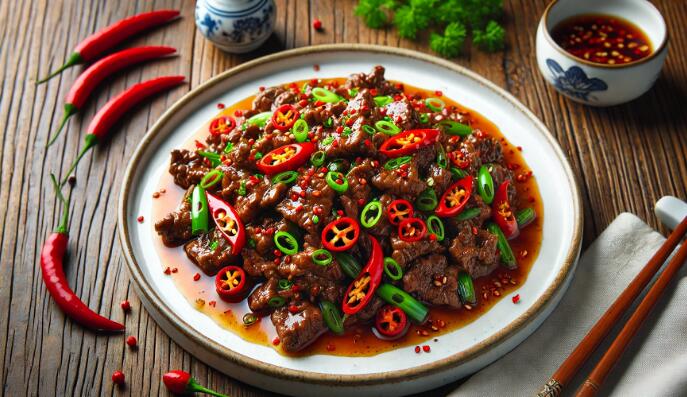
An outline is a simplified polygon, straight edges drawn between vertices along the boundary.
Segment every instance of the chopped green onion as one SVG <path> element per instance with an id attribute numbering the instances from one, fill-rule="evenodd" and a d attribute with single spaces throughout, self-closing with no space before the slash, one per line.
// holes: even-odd
<path id="1" fill-rule="evenodd" d="M 311 156 L 310 161 L 313 165 L 317 167 L 321 166 L 324 162 L 326 157 L 324 151 L 317 151 Z"/>
<path id="2" fill-rule="evenodd" d="M 200 182 L 200 188 L 207 189 L 213 186 L 222 180 L 224 174 L 220 171 L 214 168 L 204 175 Z"/>
<path id="3" fill-rule="evenodd" d="M 225 155 L 226 154 L 230 153 L 233 148 L 234 144 L 231 142 L 227 142 L 227 143 L 223 151 L 224 151 Z"/>
<path id="4" fill-rule="evenodd" d="M 376 132 L 376 131 L 372 126 L 365 124 L 362 127 L 363 131 L 370 135 L 374 135 Z"/>
<path id="5" fill-rule="evenodd" d="M 482 165 L 479 170 L 478 175 L 478 191 L 483 200 L 487 204 L 491 204 L 494 198 L 494 192 L 493 179 L 486 165 Z"/>
<path id="6" fill-rule="evenodd" d="M 320 266 L 325 266 L 329 265 L 332 261 L 333 259 L 332 255 L 328 250 L 324 249 L 319 249 L 313 252 L 312 251 L 311 257 L 314 263 Z"/>
<path id="7" fill-rule="evenodd" d="M 383 262 L 384 266 L 384 272 L 391 280 L 396 281 L 400 280 L 403 276 L 403 271 L 400 265 L 393 258 L 389 257 L 385 257 Z"/>
<path id="8" fill-rule="evenodd" d="M 348 90 L 348 93 L 350 97 L 353 97 L 357 95 L 359 91 L 357 88 L 353 88 Z"/>
<path id="9" fill-rule="evenodd" d="M 439 167 L 444 169 L 448 168 L 448 162 L 445 150 L 443 146 L 444 145 L 438 145 L 439 149 L 438 148 L 436 160 Z"/>
<path id="10" fill-rule="evenodd" d="M 342 136 L 347 137 L 352 133 L 352 129 L 349 127 L 344 127 L 343 132 L 341 134 Z"/>
<path id="11" fill-rule="evenodd" d="M 469 136 L 472 132 L 472 128 L 468 125 L 467 125 L 450 120 L 443 120 L 437 124 L 442 127 L 442 130 L 446 133 L 450 135 L 456 135 L 464 137 Z"/>
<path id="12" fill-rule="evenodd" d="M 320 220 L 319 216 L 317 215 L 313 215 L 311 219 L 313 223 L 314 224 L 318 224 Z"/>
<path id="13" fill-rule="evenodd" d="M 445 236 L 445 230 L 443 222 L 439 217 L 435 215 L 430 215 L 426 221 L 426 225 L 430 233 L 434 234 L 439 242 L 443 241 Z"/>
<path id="14" fill-rule="evenodd" d="M 213 240 L 209 246 L 210 250 L 215 251 L 219 245 L 219 242 L 217 240 Z"/>
<path id="15" fill-rule="evenodd" d="M 350 254 L 345 252 L 338 252 L 333 255 L 340 266 L 342 270 L 349 278 L 354 279 L 358 276 L 362 268 L 357 259 Z"/>
<path id="16" fill-rule="evenodd" d="M 260 152 L 256 152 L 256 154 L 254 156 L 255 160 L 260 160 L 263 156 L 264 155 Z"/>
<path id="17" fill-rule="evenodd" d="M 267 122 L 272 116 L 272 112 L 263 112 L 255 115 L 246 120 L 247 124 L 259 126 L 257 127 L 264 127 Z"/>
<path id="18" fill-rule="evenodd" d="M 398 157 L 390 160 L 385 163 L 384 168 L 388 170 L 393 170 L 398 168 L 402 165 L 408 163 L 412 160 L 412 156 L 401 156 L 403 157 Z"/>
<path id="19" fill-rule="evenodd" d="M 293 282 L 288 280 L 289 279 L 280 279 L 278 282 L 278 288 L 281 290 L 286 290 L 290 289 L 293 285 Z"/>
<path id="20" fill-rule="evenodd" d="M 317 100 L 327 103 L 332 103 L 340 101 L 342 99 L 338 95 L 333 92 L 323 88 L 319 87 L 314 87 L 311 92 L 312 96 Z"/>
<path id="21" fill-rule="evenodd" d="M 459 222 L 468 220 L 472 219 L 476 217 L 480 214 L 481 210 L 476 207 L 472 207 L 474 208 L 469 208 L 465 209 L 459 214 L 455 217 L 456 221 L 460 221 Z"/>
<path id="22" fill-rule="evenodd" d="M 333 123 L 333 119 L 334 118 L 330 117 L 325 121 L 324 125 L 327 127 L 332 127 Z"/>
<path id="23" fill-rule="evenodd" d="M 340 172 L 328 171 L 326 175 L 325 179 L 328 185 L 334 190 L 339 193 L 343 193 L 347 191 L 349 185 L 347 180 L 344 174 Z"/>
<path id="24" fill-rule="evenodd" d="M 390 96 L 377 96 L 373 98 L 373 99 L 376 105 L 376 106 L 381 107 L 393 102 L 394 101 L 392 97 Z"/>
<path id="25" fill-rule="evenodd" d="M 458 168 L 452 166 L 450 170 L 452 175 L 455 179 L 462 179 L 469 175 L 467 173 L 467 172 Z"/>
<path id="26" fill-rule="evenodd" d="M 441 99 L 433 97 L 432 97 L 425 99 L 425 104 L 428 108 L 434 112 L 438 112 L 442 110 L 445 106 L 445 104 Z"/>
<path id="27" fill-rule="evenodd" d="M 191 220 L 192 234 L 195 235 L 202 232 L 207 234 L 208 228 L 209 212 L 205 189 L 198 185 L 196 185 L 193 190 L 192 195 Z"/>
<path id="28" fill-rule="evenodd" d="M 401 130 L 400 128 L 390 121 L 384 120 L 380 120 L 375 123 L 375 127 L 378 131 L 387 135 L 391 135 L 392 136 L 398 134 Z"/>
<path id="29" fill-rule="evenodd" d="M 307 83 L 303 85 L 301 89 L 301 93 L 306 93 L 308 88 L 309 88 L 309 84 Z"/>
<path id="30" fill-rule="evenodd" d="M 308 133 L 310 129 L 307 122 L 302 119 L 298 119 L 294 124 L 292 128 L 292 132 L 297 142 L 305 142 L 308 138 Z"/>
<path id="31" fill-rule="evenodd" d="M 416 205 L 419 210 L 424 211 L 432 211 L 437 206 L 438 202 L 435 192 L 433 188 L 428 188 L 420 194 L 416 200 Z"/>
<path id="32" fill-rule="evenodd" d="M 468 273 L 464 272 L 460 272 L 458 275 L 458 292 L 462 302 L 465 304 L 473 305 L 477 304 L 477 300 L 472 279 Z"/>
<path id="33" fill-rule="evenodd" d="M 201 156 L 208 159 L 211 163 L 213 167 L 218 167 L 221 163 L 221 156 L 218 154 L 213 152 L 201 151 L 200 150 L 196 152 Z"/>
<path id="34" fill-rule="evenodd" d="M 257 322 L 258 321 L 258 317 L 253 313 L 249 312 L 244 315 L 242 319 L 244 325 L 249 326 Z"/>
<path id="35" fill-rule="evenodd" d="M 424 323 L 427 319 L 429 314 L 429 309 L 423 304 L 404 291 L 388 283 L 382 283 L 377 289 L 376 294 L 383 300 L 403 310 L 411 319 L 420 324 Z"/>
<path id="36" fill-rule="evenodd" d="M 268 304 L 270 307 L 277 308 L 281 307 L 286 303 L 286 299 L 284 297 L 280 296 L 273 296 L 268 300 Z"/>
<path id="37" fill-rule="evenodd" d="M 321 144 L 325 146 L 329 146 L 333 142 L 335 138 L 333 136 L 329 136 L 327 137 L 321 141 Z"/>
<path id="38" fill-rule="evenodd" d="M 324 300 L 320 300 L 320 307 L 322 314 L 323 319 L 328 328 L 335 334 L 340 335 L 344 333 L 344 321 L 337 307 L 334 303 Z"/>
<path id="39" fill-rule="evenodd" d="M 529 207 L 516 212 L 515 216 L 519 228 L 523 228 L 533 222 L 536 218 L 536 213 L 534 209 Z"/>
<path id="40" fill-rule="evenodd" d="M 298 243 L 295 237 L 291 233 L 283 231 L 277 231 L 274 236 L 274 242 L 277 248 L 283 253 L 287 255 L 295 255 L 298 251 Z"/>
<path id="41" fill-rule="evenodd" d="M 517 268 L 517 263 L 513 252 L 505 236 L 499 226 L 493 223 L 488 223 L 487 228 L 492 234 L 496 235 L 498 239 L 497 246 L 500 252 L 500 257 L 502 262 L 505 266 L 511 270 Z"/>
<path id="42" fill-rule="evenodd" d="M 429 118 L 428 114 L 424 113 L 421 113 L 419 117 L 419 119 L 420 123 L 424 124 L 428 123 L 429 119 Z"/>
<path id="43" fill-rule="evenodd" d="M 289 184 L 293 182 L 297 180 L 298 174 L 296 171 L 287 171 L 279 173 L 272 178 L 272 184 L 276 184 L 280 183 Z"/>
<path id="44" fill-rule="evenodd" d="M 243 180 L 242 180 L 239 187 L 238 192 L 239 195 L 241 196 L 245 196 L 247 193 L 246 186 L 246 182 Z"/>
<path id="45" fill-rule="evenodd" d="M 248 244 L 251 248 L 255 248 L 256 247 L 256 243 L 254 239 L 253 238 L 249 238 L 248 240 Z"/>
<path id="46" fill-rule="evenodd" d="M 366 228 L 371 228 L 375 226 L 380 220 L 382 216 L 383 212 L 381 203 L 377 200 L 373 200 L 365 205 L 362 211 L 360 216 L 361 224 Z"/>

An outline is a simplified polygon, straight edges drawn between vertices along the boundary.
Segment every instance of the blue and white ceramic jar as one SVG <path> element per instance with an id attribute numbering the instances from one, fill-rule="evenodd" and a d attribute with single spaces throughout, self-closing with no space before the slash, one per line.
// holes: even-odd
<path id="1" fill-rule="evenodd" d="M 254 50 L 264 43 L 273 31 L 276 14 L 274 0 L 196 0 L 195 19 L 197 27 L 202 34 L 219 48 L 230 53 L 244 53 Z"/>

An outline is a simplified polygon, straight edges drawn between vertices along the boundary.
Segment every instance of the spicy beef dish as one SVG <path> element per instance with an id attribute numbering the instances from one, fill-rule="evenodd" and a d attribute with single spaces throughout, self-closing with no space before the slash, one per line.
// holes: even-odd
<path id="1" fill-rule="evenodd" d="M 541 243 L 541 202 L 535 181 L 519 153 L 522 149 L 511 146 L 492 124 L 435 91 L 425 91 L 384 79 L 384 67 L 376 66 L 370 74 L 358 73 L 347 79 L 319 79 L 260 89 L 253 98 L 222 110 L 193 141 L 193 148 L 173 150 L 167 179 L 177 185 L 159 189 L 185 191 L 179 202 L 164 204 L 154 226 L 164 245 L 189 258 L 166 258 L 165 274 L 174 276 L 184 260 L 194 270 L 183 272 L 187 297 L 203 307 L 228 316 L 244 311 L 239 321 L 225 321 L 245 336 L 265 318 L 272 322 L 272 337 L 251 338 L 278 346 L 282 352 L 372 354 L 398 346 L 419 343 L 472 320 L 524 281 Z M 519 294 L 508 296 L 517 305 Z"/>

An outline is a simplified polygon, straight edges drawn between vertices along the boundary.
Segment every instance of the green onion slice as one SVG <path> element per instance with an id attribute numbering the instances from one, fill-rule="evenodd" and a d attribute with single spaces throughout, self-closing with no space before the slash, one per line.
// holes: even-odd
<path id="1" fill-rule="evenodd" d="M 298 174 L 296 171 L 287 171 L 279 173 L 272 178 L 272 184 L 276 184 L 280 183 L 289 184 L 293 182 L 297 180 Z"/>
<path id="2" fill-rule="evenodd" d="M 280 296 L 273 296 L 268 300 L 268 304 L 270 307 L 277 308 L 282 306 L 286 303 L 286 299 L 284 297 Z"/>
<path id="3" fill-rule="evenodd" d="M 208 230 L 209 210 L 206 196 L 205 189 L 198 185 L 196 185 L 193 190 L 192 195 L 191 208 L 192 234 L 195 235 L 199 233 L 206 233 Z"/>
<path id="4" fill-rule="evenodd" d="M 286 290 L 290 289 L 293 285 L 293 282 L 286 279 L 280 279 L 278 282 L 278 288 L 281 290 Z"/>
<path id="5" fill-rule="evenodd" d="M 362 268 L 357 259 L 350 254 L 345 252 L 338 252 L 334 254 L 336 260 L 345 274 L 352 279 L 355 279 L 359 274 Z"/>
<path id="6" fill-rule="evenodd" d="M 393 258 L 389 257 L 385 257 L 383 262 L 384 266 L 384 272 L 391 280 L 396 281 L 400 280 L 403 276 L 403 271 L 400 265 Z"/>
<path id="7" fill-rule="evenodd" d="M 371 126 L 366 124 L 362 126 L 363 131 L 370 135 L 374 135 L 377 131 Z"/>
<path id="8" fill-rule="evenodd" d="M 536 213 L 534 209 L 529 207 L 516 212 L 515 216 L 519 228 L 523 228 L 533 222 L 536 218 Z"/>
<path id="9" fill-rule="evenodd" d="M 437 125 L 443 128 L 441 129 L 446 133 L 450 135 L 455 135 L 464 137 L 468 136 L 472 134 L 472 128 L 468 125 L 464 124 L 451 120 L 443 120 Z"/>
<path id="10" fill-rule="evenodd" d="M 398 157 L 390 160 L 385 163 L 384 168 L 388 170 L 398 169 L 401 165 L 408 163 L 412 160 L 412 156 L 401 156 L 403 157 Z"/>
<path id="11" fill-rule="evenodd" d="M 400 128 L 393 123 L 389 121 L 385 120 L 380 120 L 375 123 L 375 126 L 376 130 L 387 135 L 393 136 L 394 135 L 398 134 L 401 130 Z"/>
<path id="12" fill-rule="evenodd" d="M 204 189 L 208 189 L 208 188 L 212 187 L 222 180 L 224 175 L 220 170 L 214 169 L 204 175 L 200 182 L 200 187 Z"/>
<path id="13" fill-rule="evenodd" d="M 445 106 L 445 103 L 440 99 L 435 97 L 431 97 L 426 99 L 425 100 L 425 104 L 428 108 L 434 112 L 438 112 L 442 110 Z"/>
<path id="14" fill-rule="evenodd" d="M 255 125 L 259 127 L 264 127 L 267 122 L 272 116 L 272 112 L 263 112 L 255 115 L 246 120 L 247 123 L 251 125 Z"/>
<path id="15" fill-rule="evenodd" d="M 318 167 L 322 165 L 324 163 L 326 156 L 324 152 L 325 151 L 317 151 L 311 156 L 310 161 L 313 165 Z"/>
<path id="16" fill-rule="evenodd" d="M 325 179 L 328 185 L 334 190 L 339 193 L 343 193 L 347 191 L 349 185 L 347 180 L 344 174 L 340 172 L 328 171 L 326 175 Z"/>
<path id="17" fill-rule="evenodd" d="M 458 168 L 454 167 L 451 167 L 450 171 L 452 175 L 455 179 L 461 179 L 467 176 L 468 176 L 467 172 Z"/>
<path id="18" fill-rule="evenodd" d="M 298 119 L 292 127 L 292 132 L 297 142 L 304 142 L 308 139 L 308 135 L 310 128 L 307 122 L 302 119 Z"/>
<path id="19" fill-rule="evenodd" d="M 472 207 L 474 208 L 469 208 L 465 209 L 459 214 L 455 217 L 456 220 L 460 222 L 472 219 L 476 217 L 480 214 L 481 210 L 476 207 Z"/>
<path id="20" fill-rule="evenodd" d="M 332 262 L 333 258 L 332 254 L 328 250 L 324 249 L 319 249 L 311 253 L 311 257 L 314 263 L 320 266 L 327 266 Z"/>
<path id="21" fill-rule="evenodd" d="M 448 162 L 446 153 L 444 148 L 443 145 L 438 145 L 437 157 L 436 158 L 437 163 L 440 167 L 444 169 L 448 168 Z"/>
<path id="22" fill-rule="evenodd" d="M 361 212 L 360 219 L 362 225 L 366 228 L 371 228 L 375 226 L 380 220 L 382 216 L 383 212 L 382 206 L 381 202 L 377 200 L 373 200 L 365 205 Z"/>
<path id="23" fill-rule="evenodd" d="M 393 102 L 394 101 L 392 97 L 390 96 L 377 96 L 373 98 L 373 99 L 376 105 L 376 106 L 381 107 Z"/>
<path id="24" fill-rule="evenodd" d="M 422 192 L 418 197 L 416 201 L 416 205 L 419 210 L 424 211 L 432 211 L 437 206 L 438 202 L 435 192 L 433 188 L 428 188 Z"/>
<path id="25" fill-rule="evenodd" d="M 472 279 L 468 273 L 464 272 L 460 272 L 458 275 L 458 289 L 459 295 L 463 303 L 473 305 L 477 304 L 477 300 Z"/>
<path id="26" fill-rule="evenodd" d="M 218 154 L 213 152 L 201 151 L 200 150 L 196 152 L 201 156 L 208 159 L 211 163 L 213 167 L 218 167 L 221 163 L 221 156 Z"/>
<path id="27" fill-rule="evenodd" d="M 330 103 L 338 102 L 342 99 L 338 95 L 333 92 L 320 87 L 316 87 L 311 90 L 311 93 L 315 99 L 323 102 Z"/>
<path id="28" fill-rule="evenodd" d="M 419 117 L 419 121 L 424 124 L 425 124 L 429 122 L 429 118 L 428 114 L 425 113 L 421 113 Z"/>
<path id="29" fill-rule="evenodd" d="M 499 226 L 493 223 L 489 223 L 487 226 L 488 231 L 497 236 L 498 240 L 497 242 L 497 246 L 500 252 L 501 261 L 507 268 L 512 269 L 517 268 L 517 263 L 513 252 L 505 236 Z"/>
<path id="30" fill-rule="evenodd" d="M 283 231 L 277 231 L 274 236 L 274 242 L 278 249 L 283 253 L 287 255 L 295 255 L 298 251 L 298 243 L 295 237 L 291 233 Z"/>
<path id="31" fill-rule="evenodd" d="M 445 230 L 443 222 L 437 215 L 432 215 L 427 218 L 426 223 L 429 232 L 435 235 L 438 242 L 444 241 L 445 234 Z"/>
<path id="32" fill-rule="evenodd" d="M 340 335 L 344 333 L 344 321 L 337 307 L 334 303 L 324 300 L 320 300 L 320 308 L 322 313 L 323 319 L 328 328 L 334 333 Z"/>
<path id="33" fill-rule="evenodd" d="M 242 319 L 244 325 L 248 326 L 253 324 L 257 322 L 258 321 L 258 317 L 253 313 L 249 312 L 244 315 Z"/>
<path id="34" fill-rule="evenodd" d="M 487 204 L 491 204 L 494 198 L 494 189 L 493 180 L 488 168 L 486 165 L 482 165 L 479 170 L 478 175 L 478 191 L 483 200 Z"/>
<path id="35" fill-rule="evenodd" d="M 227 143 L 223 151 L 226 154 L 230 153 L 232 151 L 234 144 L 231 142 L 227 142 Z"/>
<path id="36" fill-rule="evenodd" d="M 376 293 L 380 298 L 388 303 L 398 307 L 404 311 L 408 316 L 417 323 L 422 324 L 427 320 L 429 313 L 429 309 L 423 304 L 404 291 L 388 283 L 382 283 L 377 289 Z"/>

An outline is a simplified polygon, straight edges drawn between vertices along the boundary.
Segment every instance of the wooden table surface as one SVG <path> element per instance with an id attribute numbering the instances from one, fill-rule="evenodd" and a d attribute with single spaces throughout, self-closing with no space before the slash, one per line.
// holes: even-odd
<path id="1" fill-rule="evenodd" d="M 263 396 L 269 394 L 234 380 L 206 366 L 173 342 L 143 309 L 131 286 L 116 232 L 116 207 L 124 170 L 131 153 L 150 125 L 176 100 L 192 88 L 223 71 L 248 60 L 284 49 L 324 43 L 373 43 L 429 51 L 425 40 L 414 42 L 399 39 L 393 31 L 368 30 L 353 14 L 354 0 L 307 1 L 279 0 L 275 34 L 260 50 L 244 56 L 231 56 L 218 51 L 195 30 L 192 1 L 177 0 L 135 1 L 76 0 L 64 1 L 35 0 L 22 2 L 0 1 L 0 66 L 1 70 L 0 109 L 0 264 L 0 363 L 1 395 L 13 396 L 32 395 L 168 395 L 160 381 L 162 373 L 177 367 L 190 371 L 203 383 L 233 396 Z M 669 54 L 661 75 L 652 91 L 630 104 L 604 109 L 586 108 L 555 93 L 538 73 L 535 57 L 535 30 L 546 0 L 506 0 L 507 50 L 492 55 L 470 50 L 456 61 L 505 88 L 532 110 L 554 134 L 568 157 L 580 184 L 585 216 L 584 243 L 586 247 L 621 212 L 630 211 L 657 228 L 652 206 L 663 195 L 687 196 L 687 90 L 687 1 L 655 1 L 666 18 L 671 38 Z M 110 142 L 84 159 L 79 168 L 71 205 L 70 244 L 66 272 L 71 286 L 91 308 L 127 325 L 126 335 L 136 335 L 140 348 L 131 351 L 124 343 L 125 336 L 105 336 L 92 333 L 66 319 L 46 292 L 38 269 L 41 244 L 58 222 L 59 208 L 49 182 L 50 171 L 62 175 L 75 157 L 85 128 L 96 110 L 110 97 L 133 83 L 162 74 L 185 74 L 190 82 L 127 116 Z M 103 86 L 49 152 L 44 147 L 49 133 L 55 129 L 62 113 L 63 99 L 80 70 L 74 67 L 46 84 L 35 87 L 35 78 L 58 66 L 81 39 L 100 28 L 129 15 L 160 8 L 182 8 L 183 19 L 134 40 L 126 45 L 165 44 L 178 48 L 179 57 L 151 63 L 119 75 Z M 113 387 L 110 377 L 114 370 L 123 370 L 128 380 L 125 388 Z M 316 17 L 323 21 L 323 32 L 312 31 L 309 21 Z M 125 316 L 118 303 L 128 298 L 133 310 Z M 437 389 L 433 394 L 446 395 L 456 384 Z"/>

